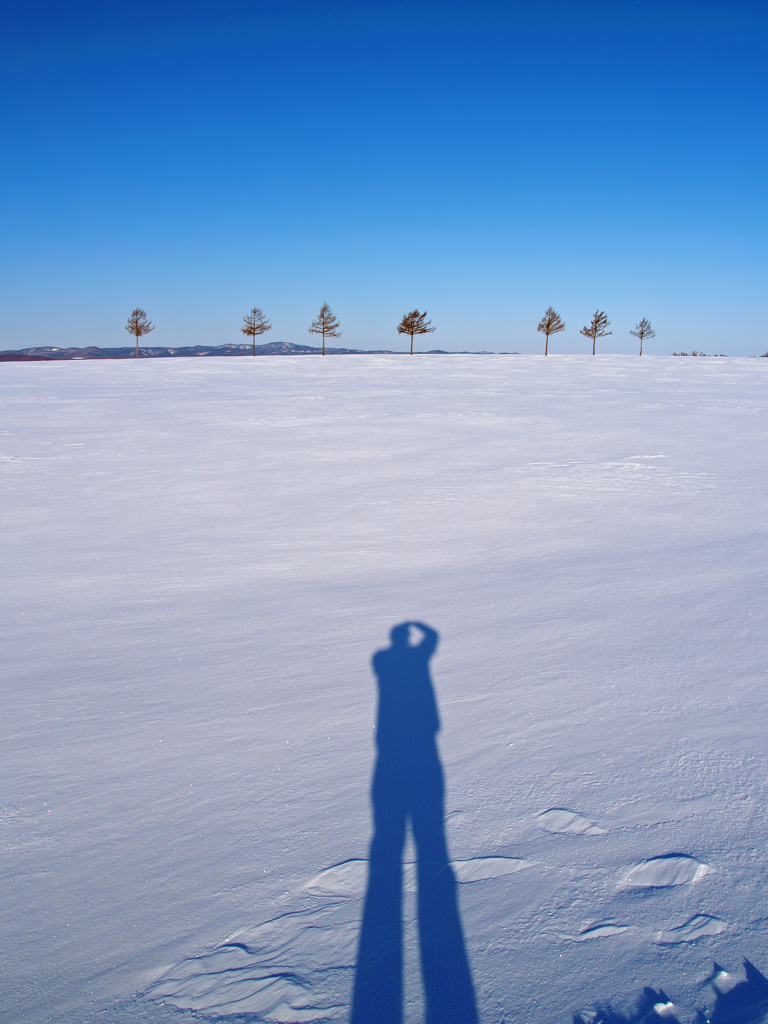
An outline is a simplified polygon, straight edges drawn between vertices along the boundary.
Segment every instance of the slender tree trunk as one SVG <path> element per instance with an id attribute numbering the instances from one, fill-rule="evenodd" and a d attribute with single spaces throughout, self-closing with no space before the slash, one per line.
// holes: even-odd
<path id="1" fill-rule="evenodd" d="M 325 351 L 325 331 L 323 331 L 322 336 L 322 354 L 324 357 Z"/>
<path id="2" fill-rule="evenodd" d="M 547 333 L 545 336 L 545 358 L 548 354 L 548 339 L 549 335 Z"/>
<path id="3" fill-rule="evenodd" d="M 252 336 L 253 344 L 253 355 L 255 358 L 255 336 L 256 338 L 255 332 Z"/>
<path id="4" fill-rule="evenodd" d="M 593 357 L 595 354 L 596 336 L 594 337 L 593 338 Z"/>
<path id="5" fill-rule="evenodd" d="M 640 358 L 642 355 L 643 339 L 641 335 L 640 342 L 640 354 L 639 352 Z"/>
<path id="6" fill-rule="evenodd" d="M 136 337 L 136 358 L 139 358 L 139 335 L 137 332 Z"/>
<path id="7" fill-rule="evenodd" d="M 411 334 L 410 354 L 413 355 L 413 334 Z"/>

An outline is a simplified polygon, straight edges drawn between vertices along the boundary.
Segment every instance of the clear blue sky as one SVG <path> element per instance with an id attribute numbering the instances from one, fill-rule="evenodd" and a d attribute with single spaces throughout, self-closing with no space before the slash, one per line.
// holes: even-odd
<path id="1" fill-rule="evenodd" d="M 429 347 L 537 351 L 544 346 L 535 324 L 551 302 L 568 325 L 551 346 L 554 351 L 588 351 L 578 331 L 597 307 L 608 312 L 614 334 L 598 345 L 604 351 L 635 351 L 629 328 L 646 315 L 658 331 L 650 353 L 695 348 L 737 356 L 768 350 L 766 220 L 768 8 L 758 3 L 455 3 L 215 2 L 55 3 L 30 0 L 6 15 L 0 38 L 3 107 L 0 349 L 43 344 L 126 345 L 125 319 L 135 304 L 144 307 L 156 325 L 153 344 L 240 343 L 242 315 L 258 304 L 274 321 L 268 340 L 313 343 L 306 329 L 325 299 L 341 319 L 348 347 L 403 347 L 394 330 L 404 311 L 425 307 L 437 328 Z"/>

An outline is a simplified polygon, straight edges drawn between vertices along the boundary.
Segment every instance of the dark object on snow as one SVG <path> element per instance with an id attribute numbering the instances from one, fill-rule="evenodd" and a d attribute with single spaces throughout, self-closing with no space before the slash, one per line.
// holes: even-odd
<path id="1" fill-rule="evenodd" d="M 707 982 L 715 992 L 715 1005 L 709 1010 L 698 1009 L 695 1024 L 764 1024 L 768 1011 L 768 980 L 749 960 L 743 959 L 744 978 L 736 982 L 717 962 L 713 966 L 713 971 Z M 597 1006 L 595 1011 L 587 1011 L 573 1016 L 573 1024 L 679 1024 L 673 1005 L 663 991 L 645 988 L 633 1014 L 627 1017 L 608 1006 Z"/>
<path id="2" fill-rule="evenodd" d="M 768 980 L 746 957 L 743 962 L 745 978 L 730 988 L 723 982 L 729 975 L 715 962 L 710 983 L 716 994 L 715 1006 L 708 1016 L 701 1014 L 697 1024 L 757 1024 L 763 1024 L 768 1013 Z"/>
<path id="3" fill-rule="evenodd" d="M 614 1010 L 609 1006 L 599 1006 L 595 1014 L 590 1012 L 573 1016 L 573 1024 L 630 1024 L 680 1024 L 678 1018 L 670 1013 L 673 1005 L 662 989 L 656 991 L 647 986 L 638 1000 L 635 1013 L 628 1017 Z"/>

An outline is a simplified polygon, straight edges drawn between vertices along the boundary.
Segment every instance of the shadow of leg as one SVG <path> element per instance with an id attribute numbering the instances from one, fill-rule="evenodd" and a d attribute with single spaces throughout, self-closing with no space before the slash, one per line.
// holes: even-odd
<path id="1" fill-rule="evenodd" d="M 477 1024 L 477 1014 L 473 987 L 459 915 L 455 879 L 452 869 L 448 864 L 440 870 L 435 862 L 419 863 L 419 927 L 422 969 L 427 1008 L 425 1024 Z"/>
<path id="2" fill-rule="evenodd" d="M 405 837 L 406 818 L 400 787 L 391 786 L 391 775 L 379 766 L 374 780 L 373 793 L 375 831 L 370 851 L 368 888 L 365 901 L 352 1002 L 351 1024 L 401 1024 L 403 995 L 402 911 L 402 891 L 403 877 L 402 860 Z"/>
<path id="3" fill-rule="evenodd" d="M 477 1024 L 477 1015 L 474 992 L 459 914 L 456 880 L 449 862 L 444 827 L 442 769 L 435 749 L 434 755 L 422 761 L 411 806 L 412 824 L 418 859 L 418 915 L 422 971 L 426 1001 L 426 1024 Z"/>

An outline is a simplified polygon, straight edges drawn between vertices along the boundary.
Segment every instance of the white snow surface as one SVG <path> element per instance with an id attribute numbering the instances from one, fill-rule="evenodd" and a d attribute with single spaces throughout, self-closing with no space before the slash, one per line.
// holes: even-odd
<path id="1" fill-rule="evenodd" d="M 446 827 L 482 1024 L 564 1024 L 604 1003 L 629 1014 L 643 985 L 662 990 L 682 1022 L 715 1001 L 712 961 L 736 976 L 743 957 L 768 972 L 766 631 L 768 360 L 455 355 L 177 360 L 2 364 L 0 418 L 3 668 L 0 919 L 4 963 L 0 1018 L 6 1024 L 219 1020 L 303 1022 L 347 1020 L 367 866 L 376 692 L 369 660 L 398 621 L 424 620 L 441 633 L 431 670 L 441 714 L 440 752 L 447 780 Z M 406 1022 L 423 1019 L 412 868 L 406 870 Z"/>

